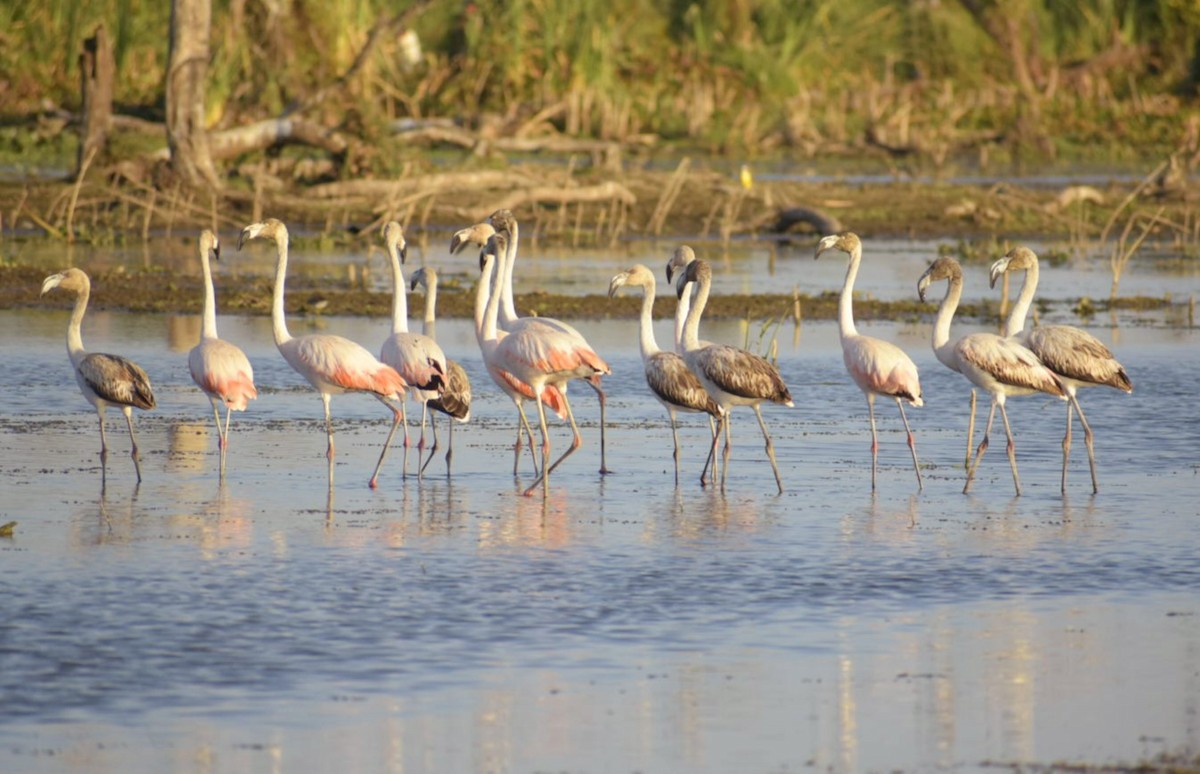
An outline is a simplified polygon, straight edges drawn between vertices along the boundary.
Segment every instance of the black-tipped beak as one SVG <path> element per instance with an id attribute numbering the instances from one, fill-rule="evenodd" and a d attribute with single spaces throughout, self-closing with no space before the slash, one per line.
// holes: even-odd
<path id="1" fill-rule="evenodd" d="M 403 245 L 399 251 L 400 259 L 402 264 L 406 263 L 407 255 L 408 253 L 407 248 L 407 244 Z"/>

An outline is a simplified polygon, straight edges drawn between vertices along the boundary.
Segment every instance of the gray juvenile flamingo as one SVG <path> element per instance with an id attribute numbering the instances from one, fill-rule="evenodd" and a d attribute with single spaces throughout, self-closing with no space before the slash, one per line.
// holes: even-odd
<path id="1" fill-rule="evenodd" d="M 961 266 L 951 257 L 938 258 L 923 274 L 918 281 L 918 295 L 924 302 L 928 287 L 935 281 L 948 280 L 947 292 L 940 305 L 932 336 L 932 348 L 938 360 L 952 370 L 960 373 L 974 385 L 990 394 L 992 400 L 983 438 L 976 451 L 973 463 L 969 466 L 963 493 L 969 492 L 978 465 L 989 444 L 989 435 L 996 411 L 999 406 L 1008 441 L 1007 453 L 1017 495 L 1022 494 L 1015 455 L 1015 444 L 1005 407 L 1006 397 L 1044 393 L 1066 399 L 1063 382 L 1029 350 L 1013 340 L 990 333 L 975 333 L 964 336 L 952 343 L 950 339 L 950 326 L 962 295 L 963 280 Z"/>
<path id="2" fill-rule="evenodd" d="M 723 492 L 732 442 L 728 428 L 730 410 L 737 405 L 750 406 L 756 416 L 766 444 L 766 452 L 770 461 L 779 492 L 783 490 L 772 441 L 761 412 L 761 404 L 768 401 L 791 407 L 794 403 L 778 369 L 766 359 L 745 350 L 726 345 L 712 344 L 705 346 L 700 343 L 698 333 L 699 323 L 710 294 L 712 274 L 709 262 L 699 259 L 688 264 L 677 280 L 677 296 L 682 297 L 688 290 L 688 284 L 695 283 L 698 287 L 695 299 L 686 319 L 684 334 L 684 360 L 720 408 L 721 412 L 709 455 L 715 464 L 716 448 L 721 428 L 725 425 L 726 435 L 722 458 L 721 488 Z M 705 472 L 701 473 L 702 484 Z"/>
<path id="3" fill-rule="evenodd" d="M 445 386 L 440 394 L 425 401 L 427 407 L 449 417 L 449 441 L 445 459 L 449 478 L 453 449 L 453 432 L 455 424 L 469 421 L 472 396 L 470 380 L 466 372 L 458 362 L 447 357 Z M 422 334 L 436 341 L 436 306 L 438 283 L 437 273 L 433 267 L 424 267 L 416 270 L 411 277 L 411 289 L 415 290 L 419 284 L 426 290 Z M 432 414 L 429 419 L 434 440 L 428 458 L 422 466 L 422 472 L 433 458 L 439 444 L 435 421 Z"/>
<path id="4" fill-rule="evenodd" d="M 231 411 L 245 411 L 249 400 L 258 397 L 253 380 L 253 369 L 244 352 L 235 345 L 217 337 L 215 296 L 210 259 L 219 259 L 219 243 L 215 234 L 207 229 L 201 232 L 199 240 L 201 262 L 205 286 L 202 335 L 199 343 L 188 354 L 189 371 L 194 381 L 210 399 L 218 435 L 220 477 L 224 477 Z M 223 428 L 219 415 L 219 408 L 222 403 L 226 408 L 226 419 Z"/>
<path id="5" fill-rule="evenodd" d="M 1026 272 L 1020 293 L 1007 318 L 1003 335 L 1014 338 L 1033 352 L 1049 368 L 1058 375 L 1065 386 L 1068 397 L 1066 431 L 1062 442 L 1063 456 L 1061 490 L 1065 494 L 1072 433 L 1072 411 L 1077 412 L 1085 434 L 1093 492 L 1099 492 L 1092 432 L 1076 396 L 1077 388 L 1106 385 L 1130 394 L 1134 388 L 1131 379 L 1108 347 L 1095 337 L 1077 327 L 1066 325 L 1043 325 L 1024 332 L 1026 317 L 1036 292 L 1039 276 L 1038 258 L 1031 249 L 1017 245 L 1002 258 L 993 263 L 990 269 L 990 283 L 993 288 L 998 278 L 1009 272 L 1022 270 Z"/>
<path id="6" fill-rule="evenodd" d="M 364 392 L 374 396 L 395 412 L 400 410 L 398 403 L 404 400 L 406 382 L 392 367 L 380 362 L 364 347 L 343 337 L 329 334 L 315 334 L 293 337 L 288 330 L 285 313 L 285 287 L 288 256 L 288 231 L 282 221 L 273 218 L 247 226 L 241 233 L 238 244 L 239 250 L 248 241 L 259 237 L 275 242 L 277 255 L 272 310 L 273 334 L 277 348 L 288 364 L 317 390 L 322 399 L 327 437 L 327 451 L 329 486 L 332 491 L 335 453 L 330 408 L 331 395 L 349 392 Z"/>
<path id="7" fill-rule="evenodd" d="M 652 312 L 656 291 L 654 275 L 644 266 L 639 264 L 614 276 L 610 282 L 609 297 L 613 297 L 620 288 L 626 286 L 643 288 L 643 299 L 639 321 L 639 341 L 646 382 L 655 396 L 668 412 L 674 444 L 673 454 L 676 486 L 679 480 L 679 446 L 676 411 L 707 413 L 711 418 L 721 415 L 719 407 L 677 352 L 659 350 L 653 333 Z"/>
<path id="8" fill-rule="evenodd" d="M 815 258 L 833 248 L 849 255 L 849 265 L 839 301 L 839 330 L 845 366 L 851 377 L 867 399 L 872 437 L 872 491 L 876 490 L 876 475 L 878 447 L 874 409 L 875 396 L 879 395 L 894 398 L 902 417 L 920 491 L 923 486 L 913 435 L 904 411 L 903 400 L 919 408 L 923 403 L 917 368 L 909 356 L 890 342 L 858 334 L 854 323 L 852 305 L 853 285 L 860 265 L 862 254 L 861 240 L 853 232 L 824 237 L 818 245 Z"/>
<path id="9" fill-rule="evenodd" d="M 121 356 L 101 353 L 87 353 L 84 349 L 81 336 L 81 323 L 86 310 L 90 294 L 90 279 L 86 273 L 75 267 L 48 277 L 44 280 L 41 291 L 43 295 L 56 287 L 76 293 L 76 301 L 67 332 L 67 350 L 80 390 L 98 413 L 101 441 L 102 478 L 106 476 L 107 447 L 105 429 L 105 410 L 108 405 L 119 407 L 126 419 L 131 441 L 131 455 L 139 484 L 142 479 L 140 468 L 140 457 L 132 420 L 132 407 L 147 410 L 155 408 L 156 402 L 149 379 L 144 370 L 135 363 Z"/>

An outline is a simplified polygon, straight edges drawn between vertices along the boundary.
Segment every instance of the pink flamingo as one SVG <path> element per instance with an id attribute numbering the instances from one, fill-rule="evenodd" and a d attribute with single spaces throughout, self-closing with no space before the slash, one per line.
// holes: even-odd
<path id="1" fill-rule="evenodd" d="M 761 412 L 761 403 L 768 401 L 790 407 L 794 406 L 790 393 L 777 368 L 761 356 L 732 346 L 715 344 L 701 345 L 698 334 L 699 322 L 710 294 L 712 275 L 710 264 L 703 260 L 693 260 L 677 278 L 677 294 L 680 298 L 687 292 L 689 283 L 697 283 L 696 297 L 686 319 L 683 337 L 685 351 L 683 357 L 689 368 L 698 378 L 721 410 L 708 458 L 715 464 L 717 442 L 723 425 L 725 430 L 721 479 L 721 489 L 723 493 L 731 448 L 729 425 L 731 408 L 738 405 L 750 406 L 757 417 L 766 444 L 766 448 L 780 495 L 783 489 L 775 457 L 773 444 Z M 707 464 L 700 477 L 703 486 Z"/>
<path id="2" fill-rule="evenodd" d="M 436 398 L 444 390 L 447 369 L 446 356 L 435 340 L 423 334 L 408 332 L 407 291 L 401 265 L 407 254 L 406 244 L 401 224 L 390 220 L 383 229 L 383 237 L 390 262 L 393 283 L 392 332 L 381 347 L 380 361 L 393 367 L 413 389 L 410 396 L 422 406 L 421 434 L 417 444 L 418 454 L 418 479 L 422 474 L 420 459 L 425 443 L 424 435 L 428 401 Z M 377 478 L 398 426 L 404 424 L 402 477 L 407 477 L 408 450 L 410 445 L 406 413 L 402 402 L 400 412 L 395 413 L 393 423 L 370 482 L 372 488 L 377 487 Z"/>
<path id="3" fill-rule="evenodd" d="M 712 418 L 721 415 L 719 407 L 677 352 L 660 350 L 655 339 L 652 326 L 652 311 L 655 299 L 656 287 L 654 276 L 645 266 L 639 264 L 614 276 L 610 282 L 609 293 L 611 299 L 622 286 L 640 287 L 644 290 L 639 322 L 639 340 L 646 381 L 654 395 L 667 411 L 670 419 L 674 448 L 675 484 L 679 483 L 679 446 L 676 411 L 707 413 Z"/>
<path id="4" fill-rule="evenodd" d="M 951 257 L 941 257 L 929 266 L 918 281 L 918 295 L 924 302 L 928 287 L 935 281 L 948 280 L 947 292 L 940 305 L 932 336 L 932 345 L 935 355 L 946 367 L 960 373 L 976 387 L 989 393 L 993 398 L 983 438 L 976 450 L 973 463 L 969 466 L 963 492 L 968 494 L 980 461 L 989 444 L 990 430 L 998 406 L 1008 438 L 1007 453 L 1017 495 L 1022 494 L 1015 455 L 1015 443 L 1005 406 L 1007 397 L 1044 393 L 1066 399 L 1063 382 L 1029 350 L 1012 339 L 989 333 L 975 333 L 964 336 L 952 343 L 950 339 L 950 326 L 962 295 L 963 280 L 961 266 Z"/>
<path id="5" fill-rule="evenodd" d="M 202 335 L 199 343 L 189 352 L 188 365 L 193 380 L 208 397 L 211 403 L 218 435 L 220 477 L 224 477 L 231 411 L 245 411 L 249 400 L 258 397 L 253 380 L 253 369 L 244 352 L 235 345 L 219 338 L 217 333 L 215 296 L 210 259 L 219 259 L 219 243 L 215 234 L 207 229 L 201 232 L 199 240 L 201 262 L 205 286 Z M 226 406 L 226 419 L 223 428 L 219 415 L 219 408 L 222 403 Z"/>
<path id="6" fill-rule="evenodd" d="M 523 494 L 530 496 L 540 483 L 544 494 L 548 493 L 548 475 L 580 445 L 580 434 L 566 395 L 562 394 L 562 404 L 573 433 L 573 444 L 552 466 L 549 462 L 550 445 L 542 397 L 548 386 L 557 386 L 561 394 L 563 385 L 572 379 L 587 378 L 593 374 L 609 372 L 607 364 L 589 349 L 579 347 L 571 337 L 551 326 L 519 326 L 517 330 L 500 337 L 498 331 L 497 318 L 500 292 L 492 292 L 487 302 L 481 339 L 485 359 L 491 367 L 501 369 L 528 385 L 536 398 L 542 439 L 542 465 L 539 477 Z M 507 251 L 506 234 L 498 231 L 491 239 L 482 257 L 486 279 L 490 280 L 492 264 L 498 259 L 502 264 Z"/>
<path id="7" fill-rule="evenodd" d="M 924 488 L 915 446 L 915 440 L 905 413 L 903 400 L 917 407 L 923 406 L 923 402 L 917 367 L 908 355 L 890 342 L 858 334 L 853 317 L 853 285 L 861 262 L 862 250 L 861 240 L 855 233 L 847 232 L 842 234 L 827 236 L 818 243 L 815 258 L 832 248 L 849 254 L 849 265 L 839 301 L 839 331 L 845 367 L 867 399 L 872 440 L 872 491 L 876 491 L 878 445 L 874 407 L 876 395 L 894 398 L 906 430 L 907 443 L 911 453 L 919 490 Z"/>
<path id="8" fill-rule="evenodd" d="M 599 358 L 581 333 L 571 325 L 553 318 L 541 317 L 518 317 L 513 298 L 513 273 L 516 260 L 519 235 L 519 226 L 512 212 L 502 208 L 490 215 L 488 221 L 495 231 L 505 233 L 507 240 L 507 255 L 499 257 L 504 263 L 500 288 L 501 304 L 498 314 L 498 327 L 513 334 L 524 328 L 546 329 L 543 335 L 556 341 L 557 346 L 574 349 L 578 355 L 591 358 Z M 603 475 L 611 472 L 606 466 L 606 396 L 601 386 L 601 376 L 611 373 L 611 368 L 601 359 L 597 360 L 603 367 L 594 372 L 580 371 L 584 375 L 577 377 L 584 380 L 597 394 L 600 414 L 600 441 L 601 463 L 599 472 Z M 581 445 L 582 440 L 577 431 L 571 449 L 555 466 Z M 567 382 L 563 382 L 558 385 L 565 396 Z"/>
<path id="9" fill-rule="evenodd" d="M 100 421 L 102 479 L 106 477 L 107 447 L 105 429 L 105 409 L 109 404 L 119 407 L 126 419 L 131 441 L 131 453 L 139 485 L 142 479 L 140 468 L 140 455 L 134 432 L 132 417 L 132 407 L 147 410 L 155 408 L 156 404 L 149 378 L 141 367 L 124 357 L 101 353 L 88 353 L 84 350 L 81 335 L 81 323 L 86 310 L 90 294 L 90 279 L 82 270 L 72 268 L 44 279 L 41 291 L 43 295 L 56 287 L 76 293 L 76 301 L 67 331 L 67 348 L 79 388 L 84 396 L 94 407 Z"/>
<path id="10" fill-rule="evenodd" d="M 445 459 L 449 478 L 453 447 L 453 432 L 455 424 L 469 421 L 472 396 L 470 380 L 464 368 L 457 362 L 447 357 L 446 362 L 447 371 L 445 387 L 440 394 L 426 401 L 426 407 L 449 417 L 449 443 Z M 415 271 L 411 279 L 411 290 L 421 284 L 426 290 L 422 333 L 435 341 L 436 307 L 438 280 L 434 267 L 422 267 Z M 434 416 L 430 414 L 430 423 L 433 436 L 433 442 L 428 459 L 422 466 L 422 472 L 432 460 L 439 444 Z"/>
<path id="11" fill-rule="evenodd" d="M 1074 326 L 1062 325 L 1043 325 L 1024 332 L 1026 316 L 1036 292 L 1039 276 L 1039 267 L 1037 255 L 1027 247 L 1016 246 L 990 267 L 990 283 L 993 288 L 998 278 L 1009 271 L 1026 270 L 1021 290 L 1005 324 L 1004 335 L 1015 339 L 1028 348 L 1062 380 L 1068 397 L 1066 431 L 1062 444 L 1063 456 L 1061 491 L 1065 494 L 1072 433 L 1072 411 L 1078 413 L 1084 432 L 1094 495 L 1099 492 L 1092 431 L 1075 394 L 1080 387 L 1109 386 L 1130 394 L 1134 387 L 1126 371 L 1107 346 L 1094 336 Z"/>
<path id="12" fill-rule="evenodd" d="M 285 224 L 272 218 L 248 226 L 240 233 L 239 251 L 245 242 L 257 238 L 271 239 L 276 244 L 277 260 L 272 309 L 273 334 L 277 348 L 288 364 L 319 392 L 323 404 L 328 444 L 327 449 L 329 484 L 332 490 L 335 451 L 330 411 L 331 395 L 349 392 L 369 392 L 395 412 L 405 396 L 406 382 L 393 368 L 380 362 L 361 345 L 339 336 L 326 334 L 312 334 L 293 338 L 288 331 L 285 316 L 285 286 L 288 255 L 288 234 Z"/>
<path id="13" fill-rule="evenodd" d="M 477 286 L 474 310 L 474 322 L 476 337 L 487 372 L 493 381 L 513 402 L 518 411 L 519 418 L 514 445 L 513 476 L 517 477 L 523 430 L 527 434 L 535 475 L 538 471 L 534 447 L 533 432 L 524 409 L 524 402 L 537 399 L 532 388 L 491 358 L 489 354 L 494 348 L 494 342 L 486 341 L 484 336 L 489 302 L 496 294 L 493 284 L 493 275 L 496 264 L 494 249 L 489 247 L 490 241 L 485 241 L 480 256 L 481 277 Z M 566 419 L 562 393 L 554 385 L 548 385 L 542 392 L 540 402 L 544 402 L 558 417 Z M 459 241 L 459 236 L 465 232 L 486 231 L 489 240 L 495 233 L 488 224 L 481 224 L 458 233 L 452 243 L 452 251 L 461 250 L 464 243 Z M 497 329 L 494 336 L 497 341 L 507 335 L 506 331 Z M 486 259 L 489 255 L 493 258 L 489 263 Z"/>

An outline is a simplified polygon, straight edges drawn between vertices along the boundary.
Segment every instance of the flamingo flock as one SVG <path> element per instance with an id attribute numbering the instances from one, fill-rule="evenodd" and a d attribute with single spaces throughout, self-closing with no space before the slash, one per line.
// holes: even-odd
<path id="1" fill-rule="evenodd" d="M 403 227 L 393 220 L 380 230 L 393 278 L 391 328 L 377 358 L 362 345 L 341 336 L 322 333 L 292 337 L 284 312 L 289 237 L 286 225 L 271 218 L 243 228 L 237 249 L 256 239 L 274 243 L 276 258 L 272 310 L 273 339 L 283 360 L 312 386 L 321 398 L 327 439 L 328 482 L 332 492 L 336 456 L 330 404 L 333 395 L 364 393 L 386 405 L 393 420 L 367 485 L 376 489 L 394 436 L 401 429 L 404 454 L 399 477 L 408 478 L 410 439 L 407 401 L 421 410 L 414 476 L 420 480 L 439 448 L 435 415 L 446 415 L 449 432 L 445 475 L 452 475 L 453 426 L 471 420 L 472 386 L 464 366 L 446 357 L 436 338 L 437 271 L 430 265 L 414 270 L 410 287 L 426 289 L 422 332 L 410 331 L 404 265 L 408 254 Z M 518 411 L 512 475 L 520 476 L 523 441 L 527 441 L 534 480 L 521 493 L 548 495 L 552 473 L 583 445 L 583 438 L 567 395 L 570 383 L 579 379 L 595 391 L 599 401 L 600 474 L 607 474 L 605 430 L 607 397 L 601 381 L 613 371 L 577 328 L 558 319 L 518 316 L 512 294 L 520 226 L 510 210 L 498 210 L 486 220 L 455 232 L 450 245 L 452 255 L 472 246 L 479 251 L 479 276 L 475 290 L 474 328 L 484 371 Z M 1061 491 L 1065 494 L 1074 415 L 1084 429 L 1093 493 L 1099 490 L 1093 432 L 1076 397 L 1078 388 L 1102 385 L 1131 393 L 1132 379 L 1107 347 L 1085 331 L 1061 324 L 1024 328 L 1038 282 L 1038 258 L 1030 249 L 1019 245 L 990 267 L 991 284 L 1008 272 L 1025 271 L 1023 287 L 1001 333 L 974 332 L 952 339 L 951 324 L 963 292 L 963 271 L 954 258 L 940 257 L 918 278 L 917 291 L 922 302 L 933 283 L 947 282 L 932 330 L 932 350 L 937 360 L 992 398 L 982 441 L 967 460 L 964 495 L 972 490 L 998 409 L 1007 438 L 1006 451 L 1017 496 L 1022 492 L 1007 398 L 1043 394 L 1067 403 L 1066 433 L 1062 441 Z M 707 415 L 711 440 L 698 481 L 725 492 L 732 453 L 732 410 L 746 405 L 755 413 L 778 492 L 784 492 L 784 482 L 762 408 L 765 403 L 794 408 L 796 402 L 776 363 L 747 349 L 700 339 L 699 326 L 714 283 L 713 267 L 685 244 L 675 248 L 665 273 L 675 292 L 674 340 L 669 350 L 659 349 L 653 330 L 656 284 L 654 273 L 639 263 L 610 278 L 609 298 L 628 287 L 642 290 L 637 331 L 646 387 L 667 412 L 672 438 L 675 485 L 679 487 L 682 451 L 678 433 L 679 413 Z M 858 235 L 847 231 L 820 239 L 814 257 L 832 250 L 847 254 L 848 265 L 838 304 L 838 327 L 846 372 L 866 399 L 871 437 L 871 492 L 878 490 L 879 442 L 874 408 L 877 396 L 897 403 L 919 491 L 925 484 L 905 404 L 920 408 L 925 402 L 915 362 L 896 344 L 857 332 L 852 296 L 864 248 Z M 106 406 L 118 407 L 126 418 L 137 482 L 143 480 L 131 409 L 151 410 L 157 405 L 146 371 L 125 357 L 84 351 L 81 330 L 92 286 L 86 273 L 74 268 L 46 277 L 41 294 L 60 288 L 77 296 L 67 331 L 67 350 L 80 390 L 97 412 L 100 426 L 102 476 L 107 474 Z M 221 258 L 217 235 L 204 229 L 198 241 L 204 293 L 201 337 L 187 357 L 191 378 L 210 402 L 217 436 L 220 478 L 226 475 L 231 413 L 245 410 L 258 395 L 251 363 L 239 346 L 218 337 L 212 262 Z M 548 413 L 570 426 L 571 443 L 557 458 L 552 458 Z M 538 443 L 527 410 L 536 410 Z M 433 440 L 425 457 L 427 420 Z"/>

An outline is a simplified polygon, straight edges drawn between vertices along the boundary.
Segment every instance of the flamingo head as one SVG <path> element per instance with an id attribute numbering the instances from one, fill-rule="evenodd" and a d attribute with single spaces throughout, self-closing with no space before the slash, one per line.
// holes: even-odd
<path id="1" fill-rule="evenodd" d="M 286 227 L 280 220 L 273 218 L 252 224 L 244 228 L 239 237 L 238 246 L 239 251 L 246 242 L 256 238 L 272 239 L 277 245 L 286 246 L 288 239 L 288 232 Z"/>
<path id="2" fill-rule="evenodd" d="M 1003 257 L 992 264 L 989 271 L 989 285 L 994 288 L 997 281 L 1001 275 L 1014 270 L 1026 270 L 1037 265 L 1038 259 L 1036 255 L 1031 249 L 1019 245 L 1008 251 Z"/>
<path id="3" fill-rule="evenodd" d="M 392 220 L 385 225 L 382 233 L 385 244 L 390 254 L 398 252 L 400 262 L 405 263 L 407 256 L 407 244 L 404 235 L 403 227 L 396 221 Z"/>
<path id="4" fill-rule="evenodd" d="M 699 283 L 706 281 L 711 281 L 711 268 L 708 262 L 701 259 L 697 259 L 688 264 L 685 270 L 681 272 L 676 280 L 676 288 L 677 298 L 682 298 L 687 289 L 687 285 L 692 282 Z"/>
<path id="5" fill-rule="evenodd" d="M 90 281 L 86 273 L 77 268 L 70 268 L 48 277 L 42 283 L 41 296 L 54 288 L 58 288 L 79 293 L 90 291 Z"/>
<path id="6" fill-rule="evenodd" d="M 458 231 L 453 235 L 450 246 L 451 255 L 461 252 L 469 243 L 481 248 L 486 244 L 488 240 L 496 231 L 490 223 L 482 222 Z"/>
<path id="7" fill-rule="evenodd" d="M 504 208 L 496 211 L 489 215 L 487 222 L 498 232 L 506 232 L 512 234 L 517 224 L 515 217 L 510 209 Z"/>
<path id="8" fill-rule="evenodd" d="M 645 287 L 653 288 L 655 284 L 654 276 L 648 268 L 641 264 L 637 264 L 630 268 L 617 274 L 611 279 L 608 294 L 609 298 L 614 298 L 618 289 L 624 286 Z"/>
<path id="9" fill-rule="evenodd" d="M 852 232 L 844 232 L 844 233 L 826 236 L 818 244 L 814 258 L 819 258 L 823 252 L 832 249 L 839 250 L 849 255 L 861 254 L 861 239 Z"/>
<path id="10" fill-rule="evenodd" d="M 674 273 L 682 270 L 697 258 L 694 251 L 689 245 L 681 245 L 675 249 L 671 259 L 667 262 L 666 269 L 666 277 L 668 282 L 672 281 Z"/>
<path id="11" fill-rule="evenodd" d="M 437 282 L 437 275 L 436 270 L 432 267 L 420 267 L 413 272 L 410 283 L 410 290 L 414 290 L 419 286 L 429 289 L 436 286 Z"/>
<path id="12" fill-rule="evenodd" d="M 199 236 L 199 246 L 202 255 L 218 260 L 220 256 L 220 247 L 218 238 L 212 230 L 204 229 Z"/>
<path id="13" fill-rule="evenodd" d="M 934 261 L 920 277 L 917 284 L 918 294 L 921 301 L 925 301 L 928 288 L 933 282 L 943 280 L 956 280 L 961 281 L 962 277 L 961 267 L 957 260 L 948 256 L 943 256 Z"/>
<path id="14" fill-rule="evenodd" d="M 490 237 L 487 243 L 481 251 L 480 256 L 480 271 L 482 272 L 490 261 L 495 261 L 500 256 L 504 254 L 507 248 L 507 238 L 505 234 L 501 232 L 497 232 Z"/>

